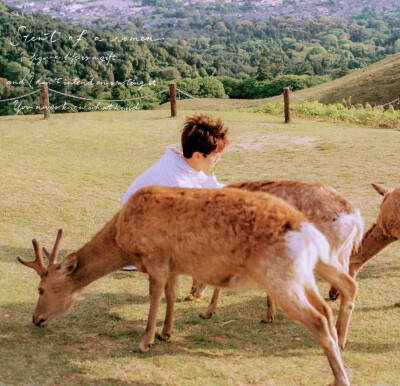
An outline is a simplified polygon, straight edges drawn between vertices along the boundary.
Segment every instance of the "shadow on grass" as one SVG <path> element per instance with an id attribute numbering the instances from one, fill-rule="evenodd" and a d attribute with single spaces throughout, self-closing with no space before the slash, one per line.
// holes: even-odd
<path id="1" fill-rule="evenodd" d="M 116 351 L 121 352 L 121 346 L 130 352 L 139 342 L 143 335 L 147 319 L 148 303 L 148 295 L 139 295 L 107 293 L 97 294 L 85 293 L 83 299 L 77 301 L 68 315 L 61 316 L 44 328 L 37 328 L 30 322 L 35 305 L 27 303 L 9 304 L 2 307 L 2 312 L 8 315 L 8 319 L 0 318 L 1 330 L 10 342 L 21 343 L 20 331 L 29 336 L 28 340 L 33 346 L 44 347 L 55 340 L 72 346 L 81 344 L 85 336 L 104 338 L 117 344 Z M 210 354 L 193 352 L 193 348 L 205 348 L 209 350 L 228 350 L 248 345 L 261 346 L 265 356 L 273 355 L 285 357 L 301 355 L 302 348 L 321 347 L 304 326 L 290 319 L 278 308 L 276 322 L 268 324 L 259 323 L 265 311 L 265 297 L 259 296 L 252 299 L 221 307 L 216 315 L 207 321 L 198 317 L 199 308 L 204 308 L 197 303 L 177 302 L 175 309 L 175 329 L 183 340 L 178 343 L 172 336 L 172 343 L 156 342 L 156 348 L 182 345 L 182 351 L 189 341 L 191 355 L 207 356 Z M 114 309 L 132 305 L 132 317 L 123 317 Z M 161 331 L 164 311 L 159 310 L 159 316 L 157 324 L 157 331 Z M 386 345 L 378 346 L 371 349 L 383 352 L 391 351 L 391 347 Z M 160 355 L 157 349 L 144 355 Z M 384 310 L 395 308 L 391 305 L 378 308 Z M 100 350 L 95 356 L 104 357 L 104 353 Z M 360 311 L 368 311 L 369 307 L 365 307 Z M 364 347 L 369 352 L 370 344 Z M 301 349 L 297 354 L 292 351 Z M 140 315 L 136 312 L 140 306 Z"/>
<path id="2" fill-rule="evenodd" d="M 365 353 L 378 354 L 381 352 L 383 353 L 396 352 L 400 351 L 400 345 L 395 343 L 393 344 L 375 343 L 365 342 L 359 343 L 361 342 L 353 342 L 350 340 L 346 345 L 345 351 L 353 352 L 358 353 Z"/>
<path id="3" fill-rule="evenodd" d="M 101 377 L 101 372 L 98 368 L 105 360 L 108 365 L 113 364 L 120 368 L 132 366 L 132 372 L 141 362 L 145 367 L 155 359 L 167 355 L 183 362 L 189 358 L 207 358 L 216 359 L 239 355 L 246 360 L 259 357 L 304 358 L 317 354 L 323 356 L 322 348 L 304 326 L 290 319 L 278 308 L 277 322 L 269 324 L 261 324 L 260 319 L 264 314 L 266 301 L 263 295 L 235 303 L 236 297 L 234 293 L 226 293 L 217 314 L 208 320 L 203 320 L 198 317 L 199 311 L 205 304 L 178 301 L 175 308 L 175 332 L 170 343 L 156 340 L 151 350 L 144 354 L 133 353 L 144 333 L 148 309 L 148 295 L 123 293 L 84 293 L 82 299 L 78 300 L 70 313 L 55 320 L 46 328 L 37 328 L 31 322 L 31 315 L 35 306 L 31 303 L 15 303 L 2 306 L 0 320 L 2 351 L 0 357 L 13 358 L 13 372 L 19 373 L 12 383 L 26 383 L 29 379 L 44 380 L 48 373 L 56 373 L 64 382 L 69 379 L 75 384 L 94 383 L 112 385 L 125 385 L 133 382 L 107 376 Z M 395 345 L 376 343 L 351 343 L 351 336 L 347 350 L 365 353 L 384 353 L 398 350 Z M 165 303 L 160 310 L 157 325 L 157 332 L 161 332 Z M 128 316 L 121 309 L 126 311 L 126 305 L 131 305 L 132 309 Z M 136 381 L 135 384 L 158 384 Z M 29 366 L 29 378 L 24 374 Z M 91 369 L 92 363 L 95 369 Z"/>
<path id="4" fill-rule="evenodd" d="M 399 264 L 400 260 L 396 260 L 388 262 L 383 262 L 379 261 L 379 256 L 378 259 L 367 262 L 365 266 L 361 270 L 358 274 L 356 280 L 375 279 L 379 279 L 383 277 L 400 277 L 400 268 Z"/>
<path id="5" fill-rule="evenodd" d="M 387 311 L 396 309 L 399 310 L 399 306 L 396 306 L 395 302 L 396 300 L 395 298 L 394 301 L 391 303 L 374 307 L 375 306 L 369 307 L 357 307 L 356 305 L 356 311 L 359 312 L 381 311 Z"/>

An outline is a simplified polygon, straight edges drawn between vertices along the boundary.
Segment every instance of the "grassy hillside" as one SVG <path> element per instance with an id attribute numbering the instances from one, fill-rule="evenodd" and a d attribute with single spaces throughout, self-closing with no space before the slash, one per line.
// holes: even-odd
<path id="1" fill-rule="evenodd" d="M 307 101 L 318 101 L 326 104 L 342 102 L 343 98 L 347 100 L 351 97 L 351 102 L 353 105 L 359 103 L 370 103 L 372 106 L 385 104 L 399 97 L 400 93 L 400 53 L 389 56 L 376 63 L 362 69 L 353 72 L 348 75 L 338 79 L 299 91 L 295 91 L 295 95 Z M 207 98 L 202 101 L 190 99 L 178 100 L 178 109 L 218 110 L 225 107 L 244 106 L 253 104 L 263 100 L 272 100 L 275 98 L 268 98 L 247 100 L 239 99 L 225 99 Z M 169 102 L 157 108 L 166 110 L 170 108 Z M 292 98 L 292 103 L 298 102 L 296 99 Z"/>
<path id="2" fill-rule="evenodd" d="M 302 325 L 291 320 L 279 309 L 276 323 L 265 325 L 260 324 L 266 305 L 265 295 L 260 289 L 226 292 L 221 297 L 219 311 L 208 321 L 197 316 L 206 306 L 212 292 L 208 288 L 205 300 L 196 303 L 177 301 L 175 331 L 170 344 L 157 341 L 149 353 L 140 355 L 133 352 L 144 332 L 149 305 L 147 275 L 118 271 L 93 283 L 84 290 L 71 312 L 43 329 L 36 328 L 31 321 L 36 302 L 39 278 L 33 270 L 19 264 L 15 257 L 20 254 L 28 259 L 33 257 L 32 238 L 36 237 L 46 246 L 52 245 L 58 228 L 63 227 L 66 233 L 59 256 L 75 250 L 92 237 L 119 208 L 123 194 L 134 178 L 158 159 L 167 145 L 177 144 L 184 117 L 193 114 L 193 110 L 180 110 L 176 119 L 170 118 L 168 111 L 105 112 L 56 115 L 45 121 L 39 116 L 16 116 L 0 117 L 0 374 L 0 385 L 196 385 L 201 384 L 218 385 L 326 385 L 333 377 L 321 348 Z M 359 207 L 368 227 L 376 217 L 381 198 L 369 185 L 370 181 L 395 186 L 400 182 L 399 131 L 377 129 L 298 119 L 289 124 L 282 123 L 282 118 L 265 114 L 228 112 L 212 113 L 222 118 L 228 126 L 231 141 L 215 171 L 221 182 L 262 179 L 295 179 L 325 183 L 335 187 Z M 394 385 L 400 378 L 400 338 L 399 309 L 393 305 L 399 300 L 400 242 L 388 247 L 369 263 L 359 275 L 359 288 L 347 346 L 341 355 L 352 385 Z M 190 288 L 190 280 L 186 278 L 179 293 L 181 300 Z M 165 310 L 164 300 L 158 314 L 157 331 L 161 327 Z M 326 296 L 329 285 L 318 280 L 321 293 Z M 337 316 L 338 303 L 331 306 Z"/>
<path id="3" fill-rule="evenodd" d="M 399 97 L 400 91 L 400 54 L 394 54 L 380 61 L 362 69 L 353 72 L 339 79 L 304 90 L 295 93 L 298 96 L 309 101 L 313 100 L 317 100 L 324 103 L 332 103 L 341 102 L 343 98 L 348 99 L 350 96 L 352 103 L 361 103 L 382 104 L 389 102 Z"/>

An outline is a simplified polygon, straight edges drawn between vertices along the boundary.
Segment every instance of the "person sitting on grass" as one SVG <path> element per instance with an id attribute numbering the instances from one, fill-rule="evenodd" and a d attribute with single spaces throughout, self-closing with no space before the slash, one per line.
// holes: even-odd
<path id="1" fill-rule="evenodd" d="M 214 120 L 210 117 L 202 114 L 186 118 L 181 135 L 181 143 L 183 152 L 181 152 L 174 147 L 167 147 L 163 156 L 152 166 L 140 175 L 129 187 L 123 198 L 121 208 L 137 190 L 145 186 L 154 185 L 162 185 L 172 187 L 201 188 L 223 188 L 225 185 L 218 182 L 214 174 L 208 176 L 203 172 L 209 172 L 219 160 L 224 148 L 228 144 L 227 129 L 221 119 Z M 136 266 L 127 266 L 123 270 L 136 270 Z"/>

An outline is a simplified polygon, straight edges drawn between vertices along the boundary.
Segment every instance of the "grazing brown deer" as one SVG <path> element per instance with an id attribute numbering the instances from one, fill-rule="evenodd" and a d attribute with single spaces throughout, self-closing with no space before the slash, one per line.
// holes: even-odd
<path id="1" fill-rule="evenodd" d="M 329 283 L 336 282 L 335 286 L 341 291 L 342 299 L 337 324 L 339 339 L 339 346 L 344 349 L 352 310 L 354 305 L 357 287 L 356 282 L 348 275 L 349 257 L 354 249 L 356 250 L 361 241 L 363 230 L 363 221 L 359 211 L 347 200 L 333 188 L 320 184 L 314 184 L 296 181 L 253 181 L 230 184 L 226 187 L 246 190 L 254 192 L 263 192 L 272 194 L 283 199 L 301 211 L 317 229 L 323 233 L 330 245 L 332 267 L 327 268 L 323 261 L 318 261 L 315 268 L 316 272 Z M 215 288 L 210 304 L 206 311 L 199 316 L 206 319 L 211 317 L 215 313 L 220 292 L 220 288 Z M 276 314 L 274 302 L 269 294 L 267 300 L 268 306 L 266 315 L 262 322 L 272 322 Z M 191 293 L 194 298 L 201 298 L 207 285 L 194 280 Z"/>
<path id="2" fill-rule="evenodd" d="M 358 273 L 367 261 L 368 261 L 391 243 L 400 239 L 400 186 L 391 189 L 373 183 L 371 184 L 378 193 L 383 196 L 383 199 L 378 217 L 375 223 L 365 232 L 359 249 L 353 252 L 350 258 L 349 273 L 354 279 Z M 338 296 L 336 288 L 331 288 L 330 292 L 332 299 Z M 400 301 L 395 305 L 400 306 Z"/>
<path id="3" fill-rule="evenodd" d="M 42 279 L 39 285 L 39 298 L 32 322 L 38 326 L 45 326 L 52 319 L 68 310 L 76 297 L 89 283 L 128 264 L 134 264 L 140 271 L 149 274 L 150 298 L 150 308 L 146 330 L 139 347 L 140 352 L 148 351 L 154 341 L 156 316 L 162 294 L 164 290 L 167 302 L 166 316 L 161 338 L 168 341 L 173 331 L 173 311 L 180 275 L 187 274 L 201 281 L 217 287 L 237 286 L 237 281 L 255 281 L 270 294 L 288 315 L 306 326 L 323 347 L 335 377 L 335 385 L 349 385 L 348 379 L 342 363 L 331 311 L 318 292 L 313 272 L 318 257 L 329 268 L 330 258 L 329 246 L 324 236 L 306 219 L 305 215 L 280 199 L 263 193 L 254 193 L 233 189 L 188 189 L 153 186 L 141 189 L 132 196 L 126 204 L 89 242 L 76 252 L 66 256 L 61 263 L 56 263 L 61 231 L 51 255 L 49 267 L 45 268 L 38 241 L 33 241 L 36 257 L 35 262 L 29 262 L 18 256 L 20 262 L 35 269 Z"/>

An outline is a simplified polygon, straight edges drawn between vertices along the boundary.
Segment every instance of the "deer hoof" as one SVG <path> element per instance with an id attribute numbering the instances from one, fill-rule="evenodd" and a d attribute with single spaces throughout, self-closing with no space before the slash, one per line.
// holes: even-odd
<path id="1" fill-rule="evenodd" d="M 144 345 L 140 344 L 141 345 L 137 348 L 133 350 L 133 352 L 138 353 L 144 353 L 148 351 L 149 351 L 149 350 L 151 346 L 151 344 L 149 344 L 145 347 Z"/>
<path id="2" fill-rule="evenodd" d="M 339 297 L 339 293 L 336 288 L 332 287 L 331 288 L 329 292 L 329 297 L 331 301 L 335 301 Z"/>
<path id="3" fill-rule="evenodd" d="M 171 336 L 171 335 L 167 333 L 168 334 L 161 335 L 163 334 L 158 334 L 156 335 L 158 340 L 165 341 L 163 342 L 168 342 L 170 340 Z"/>
<path id="4" fill-rule="evenodd" d="M 396 302 L 398 303 L 395 303 L 395 307 L 400 307 L 400 302 Z"/>
<path id="5" fill-rule="evenodd" d="M 211 312 L 209 313 L 199 314 L 199 317 L 203 319 L 210 319 L 212 317 L 213 313 Z"/>
<path id="6" fill-rule="evenodd" d="M 202 296 L 195 296 L 191 294 L 187 295 L 189 296 L 186 296 L 184 300 L 186 301 L 190 301 L 194 302 L 199 301 L 202 299 Z"/>
<path id="7" fill-rule="evenodd" d="M 275 318 L 275 316 L 270 315 L 261 320 L 261 323 L 265 324 L 274 322 Z"/>
<path id="8" fill-rule="evenodd" d="M 339 341 L 339 346 L 340 350 L 344 350 L 346 343 L 347 342 L 342 342 L 340 343 Z"/>

